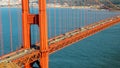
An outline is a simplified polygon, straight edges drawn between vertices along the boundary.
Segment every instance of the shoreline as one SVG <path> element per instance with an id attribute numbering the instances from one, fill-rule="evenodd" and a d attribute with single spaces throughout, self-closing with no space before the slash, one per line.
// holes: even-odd
<path id="1" fill-rule="evenodd" d="M 48 8 L 65 8 L 78 9 L 97 9 L 99 8 L 95 8 L 85 7 L 74 7 L 76 6 L 72 7 L 58 7 L 50 6 L 45 7 Z M 0 8 L 23 8 L 21 6 L 17 7 L 19 6 L 11 6 L 13 7 L 9 6 L 11 7 L 7 6 L 3 6 L 1 7 L 0 5 Z M 38 8 L 38 6 L 32 6 L 30 7 L 37 8 Z"/>
<path id="2" fill-rule="evenodd" d="M 116 13 L 116 11 L 119 12 L 120 12 L 120 10 L 113 10 L 105 9 L 95 8 L 85 7 L 87 6 L 83 7 L 80 6 L 76 7 L 77 6 L 69 7 L 60 7 L 50 6 L 45 7 L 48 9 L 49 8 L 54 8 L 67 9 L 89 9 L 91 11 L 95 11 L 93 10 L 99 11 L 97 10 L 103 11 L 103 10 L 107 11 L 105 10 L 111 11 L 115 11 Z M 9 7 L 7 6 L 4 6 L 0 7 L 1 8 L 23 8 L 21 6 L 17 6 Z M 38 8 L 38 6 L 32 6 L 34 7 L 30 6 L 33 8 Z"/>

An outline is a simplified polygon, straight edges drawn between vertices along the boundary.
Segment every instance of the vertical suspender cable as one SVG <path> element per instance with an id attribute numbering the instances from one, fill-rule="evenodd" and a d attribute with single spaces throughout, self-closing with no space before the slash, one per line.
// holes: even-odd
<path id="1" fill-rule="evenodd" d="M 20 48 L 20 22 L 19 11 L 17 11 L 18 19 L 18 44 Z M 18 10 L 19 10 L 19 9 L 18 8 Z"/>
<path id="2" fill-rule="evenodd" d="M 80 16 L 80 19 L 81 19 L 81 24 L 80 25 L 81 25 L 81 28 L 84 22 L 83 21 L 82 17 L 84 16 L 82 15 L 83 14 L 83 9 L 79 11 L 81 11 L 81 13 L 80 12 L 81 16 Z M 83 3 L 83 2 L 82 2 Z M 83 5 L 83 4 L 82 5 Z"/>
<path id="3" fill-rule="evenodd" d="M 88 13 L 89 12 L 87 12 L 89 8 L 87 6 L 88 6 L 87 2 L 88 4 L 88 0 L 86 0 L 86 6 L 87 9 L 85 13 L 86 19 L 86 25 L 88 25 L 88 20 L 87 22 L 88 15 L 87 17 Z"/>
<path id="4" fill-rule="evenodd" d="M 74 21 L 74 9 L 72 11 L 72 21 L 73 27 L 72 29 L 73 31 L 75 26 Z M 72 8 L 75 8 L 73 6 L 73 1 L 71 2 Z"/>
<path id="5" fill-rule="evenodd" d="M 77 17 L 77 8 L 76 1 L 74 2 L 75 4 L 75 13 L 74 11 L 75 15 L 75 19 L 74 17 L 75 23 L 75 30 L 77 26 L 77 19 L 76 21 Z"/>
<path id="6" fill-rule="evenodd" d="M 61 23 L 60 18 L 60 10 L 62 9 L 59 9 L 58 14 L 58 18 L 59 16 L 58 21 L 59 21 L 58 24 L 59 25 L 58 28 L 59 26 L 58 30 L 59 32 L 58 32 L 60 36 L 60 26 L 61 26 L 60 23 Z M 58 4 L 59 3 L 61 2 L 58 0 Z"/>
<path id="7" fill-rule="evenodd" d="M 77 2 L 75 0 L 75 19 L 74 17 L 75 21 L 75 29 L 77 29 L 77 12 L 78 8 L 76 4 Z"/>
<path id="8" fill-rule="evenodd" d="M 72 27 L 71 25 L 72 29 L 71 27 L 72 31 L 74 27 L 73 20 L 73 9 L 71 11 L 71 21 Z M 72 0 L 71 0 L 71 4 L 70 2 L 71 8 L 73 8 L 72 3 Z"/>
<path id="9" fill-rule="evenodd" d="M 80 22 L 79 17 L 79 11 L 80 9 L 78 4 L 77 16 L 77 28 L 79 28 L 79 22 L 80 24 L 79 20 Z M 78 0 L 78 2 L 79 2 L 79 1 Z"/>
<path id="10" fill-rule="evenodd" d="M 102 3 L 98 0 L 94 0 L 100 5 L 102 5 Z M 109 7 L 104 5 L 105 8 L 110 9 Z M 105 14 L 104 12 L 102 13 Z M 102 18 L 103 20 L 103 15 Z M 105 15 L 105 16 L 106 16 L 107 15 Z"/>
<path id="11" fill-rule="evenodd" d="M 65 27 L 65 32 L 67 32 L 67 27 L 66 29 L 67 22 L 66 18 L 67 16 L 66 12 L 68 11 L 65 9 L 64 19 Z M 65 4 L 65 1 L 64 2 Z"/>
<path id="12" fill-rule="evenodd" d="M 82 25 L 82 9 L 79 10 L 80 16 L 79 15 L 80 22 L 79 26 L 81 29 Z M 80 5 L 81 4 L 80 6 L 82 6 L 82 1 L 81 1 Z M 81 7 L 81 8 L 82 8 L 83 7 Z"/>
<path id="13" fill-rule="evenodd" d="M 67 10 L 65 11 L 67 12 L 66 15 L 67 13 L 66 17 L 67 15 L 66 20 L 66 30 L 68 33 L 68 26 L 69 24 L 68 19 L 69 21 L 68 16 L 68 6 L 66 6 Z M 67 3 L 68 5 L 68 2 Z"/>
<path id="14" fill-rule="evenodd" d="M 98 14 L 96 10 L 95 12 L 95 17 L 96 21 L 99 21 L 98 17 L 97 19 Z M 94 8 L 97 9 L 99 8 Z"/>
<path id="15" fill-rule="evenodd" d="M 12 19 L 10 7 L 10 0 L 8 2 L 8 8 L 9 6 L 8 11 L 10 24 L 10 47 L 11 51 L 13 51 L 13 47 L 12 38 Z"/>
<path id="16" fill-rule="evenodd" d="M 68 24 L 69 22 L 68 26 L 68 30 L 69 32 L 71 26 L 70 23 L 71 25 L 70 20 L 70 2 L 68 2 Z"/>
<path id="17" fill-rule="evenodd" d="M 97 11 L 97 8 L 92 9 L 95 10 L 95 21 L 92 23 L 96 23 L 98 21 L 96 17 L 97 13 L 96 9 Z M 94 2 L 95 5 L 98 3 Z"/>
<path id="18" fill-rule="evenodd" d="M 72 26 L 71 21 L 71 0 L 70 0 L 69 5 L 70 9 L 69 7 L 69 23 L 70 23 L 69 27 L 69 31 L 72 29 L 70 27 Z"/>
<path id="19" fill-rule="evenodd" d="M 4 53 L 4 45 L 3 41 L 2 28 L 2 11 L 0 6 L 0 43 L 1 47 L 0 45 L 1 55 L 5 54 Z"/>
<path id="20" fill-rule="evenodd" d="M 77 8 L 76 10 L 75 0 L 73 3 L 74 3 L 74 9 L 75 7 L 74 12 L 74 29 L 76 29 L 76 12 Z"/>
<path id="21" fill-rule="evenodd" d="M 84 15 L 83 15 L 83 6 L 81 11 L 81 27 L 83 27 L 84 24 L 84 19 L 83 18 Z M 83 2 L 82 2 L 83 3 Z M 83 5 L 83 4 L 82 5 Z"/>
<path id="22" fill-rule="evenodd" d="M 95 20 L 95 12 L 97 11 L 94 11 L 93 15 L 94 17 L 92 23 L 93 23 L 97 22 Z M 94 8 L 93 10 L 95 10 Z"/>
<path id="23" fill-rule="evenodd" d="M 79 27 L 79 22 L 80 24 L 79 20 L 80 22 L 79 17 L 79 12 L 80 8 L 78 7 L 81 5 L 78 5 L 77 16 L 77 30 Z M 79 1 L 78 0 L 78 2 L 79 2 Z"/>
<path id="24" fill-rule="evenodd" d="M 98 5 L 102 5 L 100 1 L 99 0 L 95 0 L 95 1 Z M 102 20 L 102 15 L 101 18 Z"/>
<path id="25" fill-rule="evenodd" d="M 19 44 L 18 42 L 20 48 L 22 44 L 21 43 L 21 35 L 20 26 L 21 28 L 20 21 L 20 12 L 18 12 L 18 40 Z"/>
<path id="26" fill-rule="evenodd" d="M 74 3 L 76 1 L 73 1 L 73 9 L 74 7 L 73 14 L 73 22 L 74 26 L 73 31 L 75 29 L 76 25 L 75 18 L 76 18 L 75 14 L 76 10 Z"/>
<path id="27" fill-rule="evenodd" d="M 77 26 L 77 19 L 76 21 L 77 17 L 77 5 L 75 5 L 75 9 L 74 14 L 75 18 L 74 16 L 75 24 L 75 30 Z M 76 4 L 76 0 L 74 3 Z"/>
<path id="28" fill-rule="evenodd" d="M 76 1 L 74 2 L 75 4 L 75 10 L 74 15 L 75 13 L 74 17 L 75 23 L 75 30 L 77 26 L 77 19 L 76 21 L 77 17 L 77 10 Z"/>
<path id="29" fill-rule="evenodd" d="M 52 24 L 50 18 L 50 9 L 48 5 L 48 20 L 49 26 L 48 24 L 49 28 L 49 36 L 51 39 L 52 33 L 52 32 L 51 29 L 52 31 L 51 24 Z M 48 4 L 50 4 L 50 0 L 48 0 Z"/>
<path id="30" fill-rule="evenodd" d="M 70 27 L 70 31 L 71 31 L 73 27 L 72 20 L 72 0 L 70 0 L 70 25 L 71 23 Z"/>
<path id="31" fill-rule="evenodd" d="M 84 5 L 83 14 L 83 26 L 85 26 L 85 0 L 82 1 L 84 1 Z"/>
<path id="32" fill-rule="evenodd" d="M 70 20 L 69 18 L 70 22 L 70 31 L 72 26 L 73 28 L 72 23 L 72 14 L 71 16 L 72 12 L 71 8 L 72 10 L 71 4 L 71 0 L 70 0 L 70 4 L 69 7 L 70 5 L 69 14 L 70 18 L 69 16 Z"/>
<path id="33" fill-rule="evenodd" d="M 57 12 L 58 12 L 57 16 L 58 16 L 57 22 L 58 21 L 57 25 L 58 29 L 57 31 L 59 32 L 57 32 L 59 36 L 60 32 L 60 28 L 59 30 L 60 24 L 60 11 L 59 13 L 60 8 L 58 7 L 59 8 Z M 56 2 L 59 3 L 59 0 Z"/>
<path id="34" fill-rule="evenodd" d="M 66 8 L 66 20 L 65 18 L 66 22 L 66 33 L 67 31 L 67 23 L 68 25 L 67 19 L 68 15 L 67 12 L 67 8 L 68 10 L 67 6 L 65 6 Z M 66 1 L 66 3 L 67 3 L 67 2 Z"/>
<path id="35" fill-rule="evenodd" d="M 70 24 L 71 30 L 73 26 L 72 23 L 72 0 L 70 0 L 70 9 L 71 7 L 70 12 L 70 23 L 71 25 Z"/>
<path id="36" fill-rule="evenodd" d="M 60 20 L 59 25 L 59 32 L 61 35 L 62 31 L 60 30 L 62 30 L 61 26 L 62 22 L 60 21 L 62 20 L 61 17 L 62 12 L 61 14 L 62 10 L 60 8 L 59 15 L 59 22 Z M 60 3 L 62 2 L 59 0 L 59 4 Z"/>
<path id="37" fill-rule="evenodd" d="M 56 36 L 56 0 L 54 0 L 54 36 Z"/>
<path id="38" fill-rule="evenodd" d="M 67 7 L 65 5 L 66 11 L 65 9 L 66 13 L 65 17 L 66 16 L 65 18 L 66 28 L 65 27 L 67 33 Z"/>
<path id="39" fill-rule="evenodd" d="M 97 22 L 96 14 L 96 10 L 95 12 L 94 15 L 95 13 L 95 18 L 94 22 Z M 95 7 L 94 11 L 96 9 Z"/>
<path id="40" fill-rule="evenodd" d="M 84 11 L 84 26 L 86 26 L 86 9 Z M 84 3 L 85 9 L 87 5 L 86 4 L 86 0 L 84 0 Z"/>
<path id="41" fill-rule="evenodd" d="M 73 1 L 74 6 L 73 4 L 74 7 L 74 9 L 73 13 L 74 11 L 73 17 L 74 23 L 73 21 L 74 25 L 74 30 L 76 27 L 76 8 L 75 1 Z"/>
<path id="42" fill-rule="evenodd" d="M 79 12 L 79 19 L 78 17 L 79 23 L 79 29 L 81 26 L 81 6 L 78 12 Z M 80 7 L 81 5 L 81 0 L 80 2 Z"/>
<path id="43" fill-rule="evenodd" d="M 69 30 L 69 25 L 70 27 L 69 23 L 70 25 L 69 18 L 69 2 L 67 2 L 68 4 L 67 9 L 68 7 L 67 12 L 68 16 L 67 14 L 68 17 L 67 18 L 68 21 L 66 22 L 68 22 L 67 27 L 67 33 Z"/>
<path id="44" fill-rule="evenodd" d="M 17 15 L 18 15 L 18 45 L 19 45 L 17 49 L 19 49 L 21 47 L 22 44 L 21 44 L 21 31 L 20 31 L 21 23 L 20 23 L 20 14 L 21 14 L 19 10 L 20 8 L 18 8 L 18 10 L 17 10 Z M 20 4 L 20 1 L 18 1 L 18 4 Z M 19 7 L 19 6 L 18 7 Z"/>
<path id="45" fill-rule="evenodd" d="M 73 26 L 74 24 L 73 29 L 74 31 L 75 27 L 75 18 L 74 20 L 75 16 L 75 12 L 74 1 L 73 1 L 72 5 L 73 3 L 72 7 L 73 5 L 73 13 L 72 15 L 73 19 L 72 17 L 73 22 Z"/>
<path id="46" fill-rule="evenodd" d="M 82 7 L 81 8 L 79 11 L 80 15 L 79 16 L 79 21 L 80 19 L 79 24 L 79 28 L 83 27 L 82 26 Z M 80 6 L 82 6 L 82 0 L 81 2 L 80 0 Z"/>
<path id="47" fill-rule="evenodd" d="M 78 17 L 79 19 L 79 14 L 78 9 L 79 11 L 79 6 L 77 4 L 77 13 L 76 11 L 77 15 L 77 20 L 76 18 L 77 22 L 76 20 L 77 24 L 77 28 L 78 28 L 79 22 Z"/>

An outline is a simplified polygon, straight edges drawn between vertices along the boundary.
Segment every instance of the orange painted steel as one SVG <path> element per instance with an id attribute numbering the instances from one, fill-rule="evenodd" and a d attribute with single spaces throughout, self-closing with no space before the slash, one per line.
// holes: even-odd
<path id="1" fill-rule="evenodd" d="M 30 25 L 28 21 L 29 7 L 29 0 L 22 0 L 22 25 L 23 35 L 22 33 L 23 37 L 23 48 L 27 49 L 30 48 L 31 43 L 30 38 L 31 40 L 30 33 Z"/>
<path id="2" fill-rule="evenodd" d="M 28 18 L 29 10 L 29 0 L 22 0 L 22 25 L 23 35 L 22 33 L 23 39 L 23 48 L 28 49 L 29 49 L 31 44 L 31 41 L 30 32 L 31 34 L 30 29 L 30 25 L 27 18 Z M 25 68 L 31 68 L 31 64 L 29 63 L 25 63 Z"/>
<path id="3" fill-rule="evenodd" d="M 39 60 L 41 54 L 39 50 L 36 50 L 30 53 L 27 53 L 27 54 L 19 58 L 12 60 L 12 62 L 16 63 L 18 66 L 23 67 L 26 63 L 29 64 L 27 63 L 32 63 L 36 61 L 37 60 Z"/>
<path id="4" fill-rule="evenodd" d="M 47 23 L 47 19 L 46 6 L 46 0 L 39 0 L 39 20 L 40 34 L 40 50 L 41 54 L 40 59 L 40 67 L 43 68 L 48 68 L 49 66 L 48 61 L 49 63 L 49 58 L 48 54 L 49 56 L 48 47 L 48 36 Z"/>
<path id="5" fill-rule="evenodd" d="M 38 59 L 37 57 L 37 61 L 38 60 L 40 60 L 40 64 L 41 68 L 48 68 L 48 52 L 49 54 L 48 49 L 48 38 L 47 34 L 48 36 L 47 31 L 47 21 L 46 6 L 46 0 L 39 0 L 39 14 L 30 14 L 29 11 L 29 0 L 22 0 L 22 20 L 23 18 L 22 23 L 23 28 L 22 26 L 23 30 L 23 45 L 25 46 L 22 46 L 26 49 L 28 49 L 32 46 L 29 45 L 31 45 L 30 28 L 31 24 L 37 24 L 39 26 L 40 32 L 40 44 L 41 42 L 40 47 L 40 51 L 41 55 L 37 54 L 38 55 L 41 57 Z M 27 63 L 25 63 L 25 68 L 30 68 L 31 66 L 30 61 Z M 32 62 L 31 58 L 34 56 L 29 56 L 30 58 L 30 59 Z M 22 60 L 21 58 L 19 61 Z M 34 55 L 34 53 L 31 54 Z M 29 61 L 28 57 L 26 60 L 28 59 Z M 20 66 L 22 64 L 21 62 Z M 34 57 L 36 57 L 35 55 Z"/>
<path id="6" fill-rule="evenodd" d="M 81 32 L 75 35 L 60 41 L 53 44 L 49 45 L 49 54 L 51 54 L 58 51 L 58 50 L 62 49 L 67 46 L 69 46 L 69 45 L 79 41 L 90 36 L 95 34 L 96 33 L 109 27 L 119 23 L 120 22 L 120 18 L 117 18 L 113 20 L 105 23 L 97 26 L 94 28 Z M 12 62 L 13 62 L 19 65 L 20 66 L 21 66 L 28 62 L 32 63 L 36 61 L 37 60 L 39 60 L 41 54 L 39 50 L 36 50 L 30 53 L 28 53 L 28 54 L 13 60 Z M 91 24 L 92 25 L 87 25 L 89 26 L 93 25 Z M 44 51 L 47 52 L 47 51 L 48 50 Z M 105 21 L 104 19 L 103 21 Z M 100 22 L 102 22 L 101 20 Z M 94 22 L 93 24 L 95 24 Z M 85 27 L 87 27 L 86 25 Z M 29 59 L 30 58 L 32 59 Z"/>
<path id="7" fill-rule="evenodd" d="M 37 14 L 28 14 L 28 18 L 26 19 L 28 19 L 28 23 L 31 24 L 39 24 L 39 15 Z"/>

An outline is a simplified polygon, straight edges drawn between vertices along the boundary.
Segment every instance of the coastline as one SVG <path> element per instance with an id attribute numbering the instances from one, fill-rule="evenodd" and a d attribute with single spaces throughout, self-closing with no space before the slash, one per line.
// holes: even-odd
<path id="1" fill-rule="evenodd" d="M 47 8 L 54 8 L 67 9 L 88 9 L 90 11 L 99 11 L 97 10 L 104 11 L 102 10 L 106 11 L 107 9 L 94 8 L 89 7 L 85 6 L 75 6 L 69 7 L 71 6 L 64 6 L 60 7 L 56 6 L 47 6 Z M 0 6 L 0 8 L 23 8 L 20 6 L 9 6 L 11 7 L 5 6 Z M 30 6 L 33 8 L 38 8 L 38 6 Z"/>
<path id="2" fill-rule="evenodd" d="M 54 6 L 47 6 L 47 8 L 65 8 L 78 9 L 99 9 L 97 8 L 84 7 L 78 6 L 79 7 L 75 6 L 70 7 L 68 6 L 64 6 L 60 7 Z M 7 6 L 0 6 L 0 8 L 23 8 L 20 6 L 9 6 L 11 7 Z M 37 6 L 31 6 L 29 7 L 38 8 L 38 6 Z"/>

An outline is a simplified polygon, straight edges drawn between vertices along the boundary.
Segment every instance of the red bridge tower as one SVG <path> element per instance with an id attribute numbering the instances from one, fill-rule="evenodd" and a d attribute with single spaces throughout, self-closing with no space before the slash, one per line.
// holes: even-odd
<path id="1" fill-rule="evenodd" d="M 23 46 L 26 50 L 27 49 L 31 48 L 31 38 L 30 34 L 31 36 L 31 32 L 30 28 L 33 23 L 33 25 L 36 24 L 40 27 L 39 28 L 40 32 L 39 30 L 40 34 L 40 49 L 41 55 L 39 60 L 40 62 L 40 64 L 39 64 L 41 68 L 48 68 L 49 53 L 48 52 L 48 35 L 47 31 L 48 33 L 47 28 L 47 21 L 46 6 L 46 0 L 38 0 L 39 4 L 39 14 L 30 14 L 29 9 L 30 8 L 29 5 L 29 0 L 22 0 L 22 22 L 23 36 Z M 26 63 L 25 66 L 25 68 L 29 68 L 33 67 L 30 65 L 33 63 Z"/>

